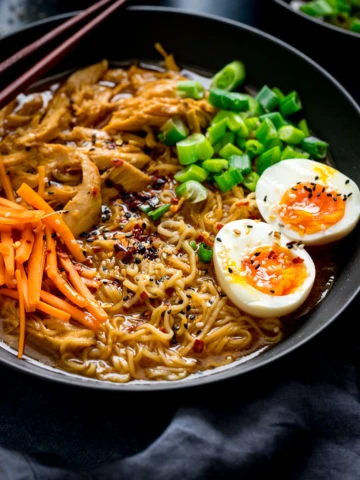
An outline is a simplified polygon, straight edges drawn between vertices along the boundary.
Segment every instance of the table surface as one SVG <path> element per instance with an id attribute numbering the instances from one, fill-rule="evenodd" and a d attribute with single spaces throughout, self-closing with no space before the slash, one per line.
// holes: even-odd
<path id="1" fill-rule="evenodd" d="M 352 418 L 349 411 L 359 412 L 355 403 L 342 410 L 344 402 L 331 393 L 326 399 L 327 382 L 335 378 L 340 390 L 358 392 L 356 371 L 349 385 L 344 379 L 354 367 L 353 357 L 356 347 L 338 344 L 336 339 L 343 336 L 344 328 L 348 328 L 350 338 L 358 338 L 359 328 L 351 321 L 358 316 L 360 303 L 358 298 L 341 318 L 327 329 L 320 340 L 316 338 L 283 364 L 266 367 L 264 371 L 221 386 L 222 401 L 217 401 L 217 386 L 205 387 L 200 394 L 189 391 L 138 396 L 126 395 L 120 398 L 115 394 L 68 389 L 0 366 L 0 374 L 6 394 L 1 396 L 0 413 L 0 478 L 12 480 L 31 477 L 2 477 L 2 465 L 7 464 L 1 446 L 31 455 L 45 470 L 37 469 L 38 479 L 79 479 L 78 475 L 50 476 L 45 466 L 59 466 L 75 471 L 92 469 L 120 459 L 123 463 L 118 467 L 124 478 L 180 478 L 172 474 L 147 476 L 146 469 L 136 477 L 129 473 L 134 466 L 133 459 L 141 463 L 150 449 L 152 456 L 161 455 L 160 444 L 165 439 L 171 446 L 171 439 L 191 439 L 195 451 L 200 448 L 212 450 L 214 443 L 221 449 L 221 459 L 212 451 L 211 455 L 222 466 L 227 455 L 238 456 L 239 468 L 233 471 L 229 468 L 227 478 L 235 478 L 241 472 L 244 478 L 261 478 L 246 475 L 251 471 L 250 466 L 259 459 L 256 473 L 270 476 L 275 472 L 278 478 L 293 478 L 279 457 L 270 469 L 269 456 L 272 450 L 288 455 L 292 468 L 301 471 L 313 461 L 326 470 L 325 459 L 334 469 L 334 476 L 328 473 L 326 479 L 355 479 L 360 466 L 357 456 L 346 455 L 346 467 L 336 462 L 344 458 L 329 447 L 329 456 L 317 456 L 319 444 L 306 443 L 306 432 L 310 427 L 297 418 L 296 410 L 302 410 L 305 404 L 313 428 L 324 429 L 330 445 L 342 441 L 324 427 L 323 415 L 337 413 L 332 419 L 336 430 L 338 422 L 358 445 L 360 412 Z M 55 14 L 82 8 L 88 2 L 63 0 L 0 0 L 0 37 L 29 23 Z M 260 21 L 259 0 L 165 0 L 136 2 L 140 4 L 172 6 L 221 15 L 255 26 L 263 25 Z M 275 413 L 271 401 L 281 405 L 285 395 L 293 408 Z M 253 455 L 251 462 L 246 451 L 231 450 L 231 444 L 243 443 Z M 278 434 L 272 436 L 272 443 L 262 444 L 268 430 L 273 428 Z M 181 478 L 220 478 L 216 475 L 199 473 L 197 477 L 190 474 Z M 300 443 L 290 435 L 295 427 L 303 432 Z M 182 471 L 178 463 L 182 459 L 172 451 L 174 468 Z M 210 443 L 200 442 L 195 431 L 207 436 Z M 336 468 L 345 468 L 347 476 L 336 476 Z M 104 473 L 98 477 L 107 480 L 120 477 Z M 244 414 L 239 416 L 239 392 L 241 392 L 241 403 Z M 262 427 L 255 432 L 250 429 L 251 422 Z M 211 443 L 215 431 L 223 437 Z M 311 477 L 299 474 L 298 478 L 326 478 L 320 475 Z M 351 93 L 360 100 L 359 92 L 355 88 Z M 248 406 L 257 404 L 256 415 Z M 283 385 L 295 385 L 288 393 Z M 343 440 L 342 449 L 352 450 Z M 198 467 L 200 473 L 203 466 L 201 456 Z M 271 421 L 266 415 L 267 410 L 272 412 Z M 181 445 L 176 444 L 176 452 L 181 452 Z M 13 461 L 20 465 L 20 456 Z M 231 430 L 235 424 L 237 429 L 236 434 Z M 305 372 L 313 372 L 306 378 Z M 206 429 L 210 424 L 214 430 Z M 161 464 L 162 456 L 156 460 Z M 166 472 L 173 472 L 166 466 Z M 279 476 L 280 465 L 283 473 Z"/>

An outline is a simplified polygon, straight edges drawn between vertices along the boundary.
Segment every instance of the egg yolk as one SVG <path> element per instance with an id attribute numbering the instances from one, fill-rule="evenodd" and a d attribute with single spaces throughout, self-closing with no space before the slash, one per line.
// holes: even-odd
<path id="1" fill-rule="evenodd" d="M 307 271 L 302 258 L 294 256 L 290 249 L 275 244 L 275 245 L 259 247 L 255 250 L 243 257 L 241 261 L 242 278 L 249 284 L 262 292 L 276 296 L 281 296 L 290 294 L 296 291 L 302 284 L 307 276 Z"/>
<path id="2" fill-rule="evenodd" d="M 279 214 L 284 224 L 301 234 L 312 234 L 324 230 L 337 223 L 343 218 L 345 211 L 345 202 L 341 194 L 330 188 L 314 182 L 310 183 L 304 183 L 300 182 L 285 192 L 281 199 L 279 207 Z"/>

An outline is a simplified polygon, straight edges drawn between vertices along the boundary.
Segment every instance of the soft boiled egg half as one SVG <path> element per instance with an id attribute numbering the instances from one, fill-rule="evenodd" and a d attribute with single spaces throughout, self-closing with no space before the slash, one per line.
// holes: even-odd
<path id="1" fill-rule="evenodd" d="M 280 162 L 266 169 L 258 181 L 256 189 L 256 197 L 258 208 L 264 220 L 278 229 L 292 239 L 299 240 L 308 245 L 321 245 L 341 239 L 354 229 L 359 219 L 360 213 L 360 196 L 359 189 L 355 183 L 345 175 L 330 166 L 315 161 L 304 159 L 288 159 Z"/>
<path id="2" fill-rule="evenodd" d="M 315 266 L 309 254 L 302 248 L 298 246 L 296 241 L 292 241 L 271 226 L 263 222 L 252 220 L 239 220 L 227 223 L 219 232 L 216 238 L 214 248 L 214 263 L 217 279 L 223 291 L 238 308 L 249 314 L 259 317 L 283 316 L 295 311 L 307 298 L 313 285 L 315 277 Z"/>

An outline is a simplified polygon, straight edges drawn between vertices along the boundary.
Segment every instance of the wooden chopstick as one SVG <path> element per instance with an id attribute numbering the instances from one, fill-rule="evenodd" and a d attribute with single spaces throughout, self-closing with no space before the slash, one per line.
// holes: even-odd
<path id="1" fill-rule="evenodd" d="M 110 3 L 113 0 L 100 0 L 78 14 L 72 17 L 39 39 L 31 43 L 6 59 L 0 63 L 0 75 L 2 74 L 13 65 L 19 61 L 24 59 L 44 45 L 46 44 L 87 18 L 98 10 Z"/>
<path id="2" fill-rule="evenodd" d="M 123 6 L 129 0 L 116 0 L 116 1 L 75 33 L 48 54 L 6 87 L 0 92 L 0 108 L 1 108 L 14 98 L 19 93 L 25 89 L 38 79 L 60 61 L 83 37 L 118 9 Z"/>

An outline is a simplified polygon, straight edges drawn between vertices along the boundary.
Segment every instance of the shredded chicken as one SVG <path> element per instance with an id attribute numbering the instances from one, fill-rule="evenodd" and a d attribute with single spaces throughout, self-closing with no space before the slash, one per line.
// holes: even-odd
<path id="1" fill-rule="evenodd" d="M 83 232 L 87 231 L 97 223 L 100 214 L 102 201 L 101 196 L 101 179 L 98 168 L 85 154 L 75 153 L 81 162 L 82 172 L 82 182 L 75 196 L 65 205 L 64 209 L 63 218 L 76 237 Z"/>

